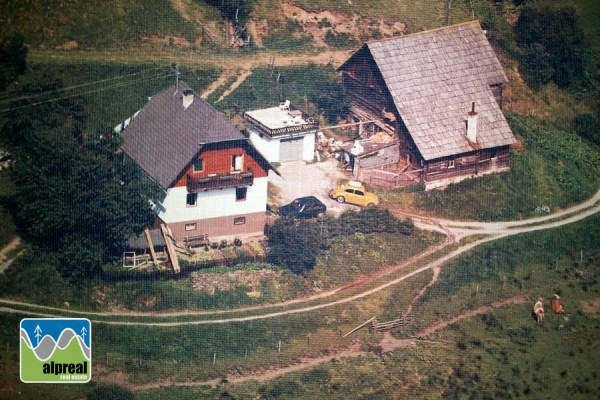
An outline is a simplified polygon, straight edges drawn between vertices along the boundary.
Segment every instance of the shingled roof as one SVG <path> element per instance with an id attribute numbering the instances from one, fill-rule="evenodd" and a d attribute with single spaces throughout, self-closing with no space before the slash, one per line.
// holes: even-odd
<path id="1" fill-rule="evenodd" d="M 122 147 L 126 154 L 135 161 L 138 165 L 164 188 L 171 186 L 185 167 L 189 164 L 199 151 L 202 145 L 220 142 L 245 140 L 241 132 L 232 125 L 225 115 L 218 111 L 197 95 L 184 82 L 179 82 L 178 87 L 172 86 L 153 96 L 133 118 L 122 134 L 123 140 Z M 193 100 L 188 107 L 184 107 L 184 91 L 188 96 L 193 94 Z"/>
<path id="2" fill-rule="evenodd" d="M 368 42 L 349 59 L 346 64 L 354 57 L 364 57 L 366 52 L 370 53 L 381 74 L 392 97 L 397 110 L 425 161 L 473 151 L 475 147 L 466 139 L 466 121 L 472 102 L 475 102 L 475 110 L 478 114 L 477 148 L 483 149 L 513 144 L 515 140 L 511 130 L 489 86 L 506 82 L 506 76 L 478 21 L 474 21 L 383 40 Z"/>

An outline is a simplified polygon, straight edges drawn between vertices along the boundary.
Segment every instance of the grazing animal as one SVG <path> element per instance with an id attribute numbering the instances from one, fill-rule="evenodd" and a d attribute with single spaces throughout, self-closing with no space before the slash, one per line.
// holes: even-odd
<path id="1" fill-rule="evenodd" d="M 551 299 L 551 305 L 552 311 L 556 314 L 563 314 L 564 312 L 563 306 L 560 304 L 559 299 L 560 298 L 559 295 L 555 294 L 554 294 Z"/>
<path id="2" fill-rule="evenodd" d="M 533 313 L 535 320 L 536 318 L 537 323 L 542 323 L 544 318 L 543 298 L 539 298 L 535 304 L 534 303 Z"/>

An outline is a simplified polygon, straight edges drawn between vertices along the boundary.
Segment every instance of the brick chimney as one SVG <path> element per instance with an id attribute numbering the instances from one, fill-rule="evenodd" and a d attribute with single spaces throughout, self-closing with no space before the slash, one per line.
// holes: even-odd
<path id="1" fill-rule="evenodd" d="M 467 126 L 467 140 L 471 143 L 477 143 L 477 135 L 478 115 L 475 111 L 475 102 L 472 102 L 472 106 L 471 110 L 468 114 L 466 122 Z"/>

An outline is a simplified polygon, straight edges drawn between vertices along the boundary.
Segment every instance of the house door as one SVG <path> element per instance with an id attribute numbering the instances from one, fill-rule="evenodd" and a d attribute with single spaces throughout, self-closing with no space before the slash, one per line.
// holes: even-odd
<path id="1" fill-rule="evenodd" d="M 303 137 L 293 137 L 295 138 L 283 139 L 280 142 L 280 158 L 279 162 L 283 163 L 284 162 L 294 161 L 302 159 L 303 147 Z"/>

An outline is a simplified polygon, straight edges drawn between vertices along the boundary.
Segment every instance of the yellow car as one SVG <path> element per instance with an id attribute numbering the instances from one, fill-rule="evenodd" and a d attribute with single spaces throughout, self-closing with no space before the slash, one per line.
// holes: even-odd
<path id="1" fill-rule="evenodd" d="M 339 187 L 332 189 L 329 194 L 331 198 L 336 200 L 340 203 L 349 203 L 365 207 L 375 206 L 379 204 L 379 197 L 373 193 L 366 191 L 364 186 L 360 182 L 354 181 L 349 181 Z"/>

